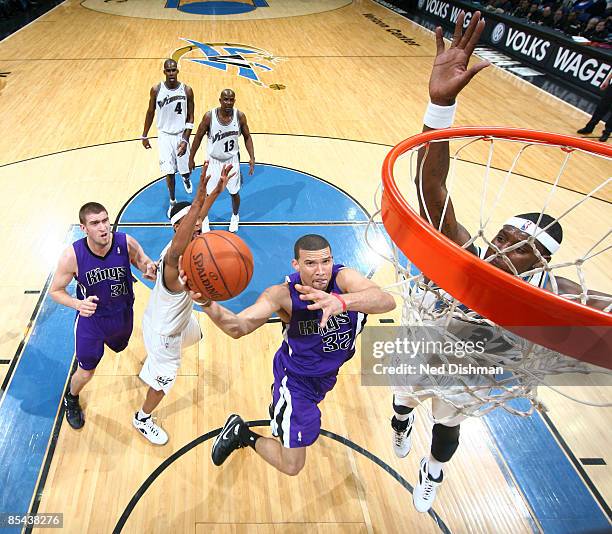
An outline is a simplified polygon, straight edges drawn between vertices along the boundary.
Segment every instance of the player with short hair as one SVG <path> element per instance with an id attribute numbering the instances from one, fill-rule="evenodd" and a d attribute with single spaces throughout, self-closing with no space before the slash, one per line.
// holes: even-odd
<path id="1" fill-rule="evenodd" d="M 192 88 L 180 82 L 177 77 L 179 72 L 177 62 L 172 59 L 166 59 L 162 68 L 166 79 L 150 89 L 150 97 L 141 138 L 143 146 L 147 149 L 152 148 L 147 136 L 157 109 L 158 147 L 161 172 L 166 175 L 166 181 L 169 193 L 170 203 L 167 213 L 169 219 L 171 209 L 176 204 L 175 191 L 175 175 L 177 171 L 181 174 L 186 193 L 191 194 L 192 186 L 190 179 L 189 158 L 189 139 L 193 128 L 194 114 L 194 96 Z"/>
<path id="2" fill-rule="evenodd" d="M 235 175 L 227 185 L 227 189 L 231 196 L 232 204 L 232 214 L 229 227 L 229 232 L 237 232 L 239 227 L 240 189 L 242 182 L 239 162 L 240 158 L 238 138 L 242 134 L 249 156 L 249 176 L 254 174 L 255 157 L 253 143 L 245 114 L 234 107 L 235 101 L 235 92 L 231 89 L 225 89 L 221 92 L 219 100 L 220 107 L 207 112 L 199 125 L 194 139 L 189 162 L 190 171 L 195 168 L 195 154 L 199 148 L 204 135 L 208 134 L 208 146 L 207 153 L 211 178 L 208 188 L 209 193 L 214 187 L 219 179 L 222 166 L 226 164 L 231 164 L 235 170 Z M 203 232 L 209 231 L 209 221 L 207 217 L 203 222 Z"/>
<path id="3" fill-rule="evenodd" d="M 171 242 L 161 251 L 155 283 L 143 319 L 143 335 L 147 356 L 139 376 L 149 386 L 143 406 L 133 417 L 133 426 L 153 444 L 164 445 L 168 440 L 168 434 L 153 421 L 151 414 L 174 384 L 180 363 L 182 349 L 199 342 L 202 336 L 198 320 L 192 311 L 193 303 L 183 284 L 179 281 L 178 260 L 189 244 L 201 233 L 202 219 L 206 217 L 211 206 L 233 175 L 231 165 L 224 166 L 221 171 L 221 176 L 215 188 L 206 196 L 207 184 L 209 177 L 206 163 L 202 171 L 202 178 L 198 187 L 193 203 L 183 202 L 174 205 L 170 214 L 171 222 L 175 233 Z"/>
<path id="4" fill-rule="evenodd" d="M 527 274 L 522 277 L 527 283 L 552 291 L 552 284 L 546 271 L 529 274 L 528 272 L 548 262 L 561 244 L 563 236 L 561 225 L 549 215 L 537 213 L 523 213 L 507 220 L 492 241 L 493 246 L 482 250 L 472 245 L 468 250 L 500 269 L 515 275 Z M 437 51 L 429 82 L 430 103 L 425 116 L 423 131 L 450 126 L 455 110 L 455 98 L 477 73 L 488 66 L 489 62 L 479 62 L 468 69 L 468 63 L 485 25 L 479 12 L 474 13 L 465 33 L 461 32 L 466 14 L 462 11 L 456 22 L 453 40 L 449 48 L 445 50 L 441 27 L 435 28 Z M 419 150 L 417 168 L 422 170 L 422 181 L 418 172 L 415 182 L 423 195 L 418 195 L 421 215 L 427 221 L 430 216 L 432 225 L 457 244 L 463 246 L 471 239 L 470 233 L 456 220 L 453 204 L 448 195 L 446 184 L 450 158 L 448 141 L 434 142 Z M 443 465 L 452 458 L 459 444 L 459 424 L 466 418 L 450 404 L 432 394 L 432 414 L 436 420 L 445 420 L 444 424 L 437 423 L 433 425 L 430 457 L 421 460 L 418 482 L 413 493 L 413 502 L 418 512 L 428 512 L 434 501 L 438 485 L 443 481 Z M 410 393 L 421 388 L 409 386 L 394 387 L 392 428 L 393 432 L 393 447 L 397 456 L 405 457 L 411 449 L 411 433 L 414 420 L 414 409 L 419 403 Z M 571 280 L 555 276 L 559 294 L 580 295 L 582 288 Z M 587 298 L 587 305 L 603 310 L 607 304 L 603 299 Z M 589 296 L 609 296 L 604 293 L 589 291 Z M 444 304 L 432 295 L 433 305 Z M 533 246 L 525 241 L 530 237 L 534 237 Z M 420 399 L 427 399 L 427 395 L 420 395 Z"/>
<path id="5" fill-rule="evenodd" d="M 78 366 L 71 378 L 69 387 L 64 398 L 66 418 L 70 426 L 75 429 L 83 427 L 85 420 L 79 401 L 79 395 L 84 386 L 90 381 L 104 353 L 104 344 L 116 352 L 122 352 L 127 346 L 133 329 L 133 280 L 130 265 L 134 265 L 149 279 L 155 279 L 156 265 L 144 252 L 137 240 L 124 233 L 111 231 L 108 213 L 104 206 L 96 202 L 87 202 L 79 210 L 80 227 L 86 236 L 65 249 L 61 255 L 49 292 L 55 302 L 77 310 L 75 321 L 75 350 Z M 65 290 L 73 278 L 77 281 L 77 294 L 76 299 Z"/>
<path id="6" fill-rule="evenodd" d="M 253 305 L 236 314 L 215 302 L 203 302 L 203 309 L 217 327 L 233 338 L 238 338 L 248 334 L 265 324 L 275 312 L 283 323 L 283 341 L 273 359 L 273 373 L 274 379 L 270 409 L 272 434 L 281 440 L 263 437 L 251 431 L 239 415 L 231 414 L 212 447 L 212 458 L 215 465 L 221 465 L 235 449 L 250 446 L 267 462 L 286 475 L 297 475 L 305 464 L 306 448 L 316 441 L 320 433 L 321 415 L 318 405 L 335 385 L 339 368 L 354 355 L 357 335 L 362 331 L 368 313 L 385 313 L 395 308 L 394 298 L 370 280 L 354 270 L 334 263 L 331 248 L 327 240 L 319 234 L 303 235 L 295 244 L 292 265 L 296 272 L 286 277 L 285 283 L 269 287 L 261 294 Z M 197 301 L 203 297 L 199 294 L 191 292 L 192 297 Z"/>

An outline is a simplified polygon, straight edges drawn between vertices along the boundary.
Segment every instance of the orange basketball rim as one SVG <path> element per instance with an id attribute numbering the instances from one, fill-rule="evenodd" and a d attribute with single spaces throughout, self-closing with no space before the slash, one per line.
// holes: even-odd
<path id="1" fill-rule="evenodd" d="M 408 151 L 431 141 L 471 137 L 508 139 L 577 149 L 612 158 L 612 148 L 602 143 L 570 136 L 522 129 L 489 127 L 460 127 L 427 131 L 405 140 L 393 148 L 384 160 L 382 171 L 383 190 L 382 201 L 382 217 L 385 228 L 393 241 L 421 272 L 464 304 L 499 325 L 533 342 L 578 359 L 608 368 L 612 368 L 612 314 L 606 313 L 533 286 L 483 261 L 453 242 L 429 224 L 412 208 L 401 194 L 394 177 L 393 168 L 398 157 Z"/>

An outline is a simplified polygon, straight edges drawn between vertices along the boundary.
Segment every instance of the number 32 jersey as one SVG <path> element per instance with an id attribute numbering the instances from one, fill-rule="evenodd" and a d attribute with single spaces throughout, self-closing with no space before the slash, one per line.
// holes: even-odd
<path id="1" fill-rule="evenodd" d="M 221 161 L 229 160 L 237 156 L 239 151 L 238 140 L 240 133 L 240 126 L 238 116 L 238 110 L 234 108 L 232 117 L 230 121 L 227 125 L 221 123 L 218 116 L 219 108 L 211 110 L 211 117 L 208 140 L 208 156 Z"/>
<path id="2" fill-rule="evenodd" d="M 291 319 L 289 324 L 283 324 L 283 342 L 275 356 L 281 360 L 283 366 L 289 373 L 300 376 L 319 377 L 337 374 L 340 367 L 354 355 L 357 335 L 361 332 L 366 322 L 367 315 L 361 312 L 347 311 L 330 317 L 323 331 L 319 325 L 322 315 L 322 310 L 308 310 L 307 306 L 310 302 L 300 300 L 300 294 L 295 288 L 295 284 L 301 284 L 300 273 L 294 273 L 287 277 L 292 303 Z M 333 266 L 331 279 L 327 289 L 328 292 L 342 293 L 336 282 L 337 273 L 345 267 L 339 264 Z"/>
<path id="3" fill-rule="evenodd" d="M 177 134 L 182 133 L 185 129 L 187 109 L 187 97 L 184 84 L 180 83 L 178 87 L 172 90 L 167 88 L 164 81 L 159 84 L 159 89 L 156 101 L 157 121 L 157 125 L 158 131 L 170 134 Z"/>

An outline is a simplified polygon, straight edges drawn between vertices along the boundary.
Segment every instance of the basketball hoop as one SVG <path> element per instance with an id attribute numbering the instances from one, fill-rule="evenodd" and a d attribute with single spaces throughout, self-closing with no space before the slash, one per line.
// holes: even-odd
<path id="1" fill-rule="evenodd" d="M 530 285 L 521 280 L 481 260 L 440 233 L 417 213 L 406 201 L 396 183 L 393 172 L 394 165 L 399 156 L 435 141 L 457 139 L 479 139 L 487 141 L 505 139 L 532 144 L 541 144 L 559 148 L 566 151 L 579 150 L 612 159 L 612 147 L 594 141 L 563 135 L 520 129 L 486 127 L 464 127 L 428 131 L 409 138 L 392 149 L 384 161 L 382 172 L 383 191 L 382 200 L 382 217 L 386 230 L 393 241 L 424 275 L 438 284 L 459 301 L 495 323 L 550 349 L 602 367 L 612 367 L 612 315 Z M 532 327 L 558 327 L 539 330 Z M 611 181 L 607 178 L 603 185 Z"/>
<path id="2" fill-rule="evenodd" d="M 564 172 L 585 163 L 598 170 L 612 161 L 612 148 L 601 143 L 569 136 L 522 129 L 486 127 L 463 127 L 427 131 L 405 140 L 390 151 L 383 164 L 380 209 L 372 218 L 382 215 L 382 222 L 394 245 L 392 255 L 384 254 L 368 239 L 368 233 L 379 228 L 371 223 L 366 231 L 366 241 L 380 255 L 394 265 L 396 274 L 395 288 L 403 298 L 402 333 L 418 331 L 418 339 L 468 340 L 471 331 L 487 329 L 507 350 L 487 350 L 477 356 L 461 357 L 463 362 L 478 365 L 504 365 L 503 378 L 458 379 L 453 381 L 427 374 L 415 388 L 414 382 L 389 384 L 404 389 L 420 402 L 432 396 L 443 399 L 463 415 L 481 416 L 498 407 L 520 416 L 530 415 L 539 404 L 537 387 L 544 385 L 573 400 L 595 406 L 609 405 L 573 398 L 552 386 L 547 379 L 561 375 L 568 377 L 600 373 L 606 378 L 612 375 L 612 315 L 612 298 L 588 293 L 593 274 L 601 279 L 590 288 L 610 292 L 608 274 L 612 268 L 612 229 L 605 228 L 602 236 L 579 238 L 578 242 L 585 250 L 563 244 L 576 258 L 569 261 L 546 260 L 537 250 L 534 243 L 537 234 L 508 248 L 513 249 L 528 243 L 540 262 L 528 272 L 510 274 L 488 263 L 492 258 L 482 253 L 492 247 L 497 257 L 506 255 L 486 238 L 490 226 L 517 214 L 508 207 L 517 197 L 514 186 L 529 178 L 517 171 L 535 151 L 547 162 L 562 160 L 554 180 L 534 182 L 541 192 L 525 194 L 519 199 L 529 212 L 558 216 L 549 226 L 562 219 L 566 230 L 572 230 L 581 219 L 580 208 L 592 217 L 602 209 L 604 226 L 610 222 L 608 197 L 612 178 L 607 176 L 582 195 L 559 185 Z M 422 166 L 433 143 L 446 142 L 451 146 L 446 198 L 440 221 L 441 226 L 451 196 L 458 221 L 466 222 L 458 199 L 463 196 L 452 191 L 457 179 L 468 181 L 461 189 L 474 201 L 481 190 L 480 207 L 473 201 L 466 210 L 481 211 L 472 226 L 480 225 L 466 244 L 459 246 L 444 235 L 433 224 L 424 198 L 417 158 L 419 150 L 423 148 Z M 566 269 L 572 269 L 580 289 L 580 295 L 560 295 L 556 278 Z M 531 284 L 534 275 L 551 282 L 552 292 Z M 419 197 L 414 195 L 421 195 L 427 221 L 412 206 Z M 604 312 L 586 305 L 587 298 L 603 301 Z M 511 402 L 518 397 L 528 401 L 528 408 Z M 414 189 L 414 176 L 419 177 L 416 191 L 406 191 L 406 183 Z M 510 158 L 500 167 L 492 164 L 497 158 Z M 436 353 L 435 358 L 448 364 L 452 359 Z M 493 190 L 495 197 L 490 207 L 487 203 Z M 402 166 L 408 162 L 408 181 Z M 484 181 L 480 182 L 478 174 L 484 170 Z M 563 258 L 563 248 L 553 256 Z M 536 210 L 531 204 L 541 198 Z M 400 364 L 400 357 L 396 356 L 393 365 Z M 478 242 L 484 242 L 484 248 L 478 248 Z"/>

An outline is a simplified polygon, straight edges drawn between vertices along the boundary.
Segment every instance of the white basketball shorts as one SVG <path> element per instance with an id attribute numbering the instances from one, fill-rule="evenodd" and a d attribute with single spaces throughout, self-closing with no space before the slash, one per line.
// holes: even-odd
<path id="1" fill-rule="evenodd" d="M 223 161 L 212 158 L 209 159 L 209 164 L 207 173 L 209 174 L 211 178 L 207 184 L 207 194 L 210 194 L 219 182 L 223 165 L 230 164 L 233 166 L 231 172 L 236 174 L 229 180 L 226 190 L 233 195 L 239 192 L 241 185 L 241 181 L 240 164 L 238 156 L 234 156 L 233 158 Z"/>
<path id="2" fill-rule="evenodd" d="M 182 132 L 178 134 L 170 134 L 160 131 L 158 135 L 159 162 L 161 171 L 163 175 L 173 174 L 178 171 L 182 175 L 189 174 L 189 165 L 190 147 L 188 143 L 186 153 L 182 156 L 178 157 L 177 152 L 180 144 L 183 139 Z"/>
<path id="3" fill-rule="evenodd" d="M 139 375 L 142 380 L 157 391 L 163 390 L 166 395 L 175 382 L 181 359 L 181 350 L 199 342 L 202 337 L 202 333 L 197 318 L 192 314 L 186 328 L 179 334 L 172 336 L 162 336 L 152 331 L 147 320 L 143 319 L 143 335 L 147 356 Z"/>

